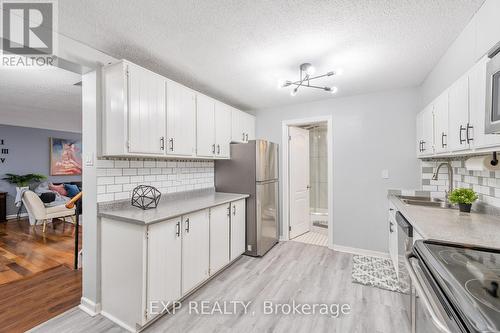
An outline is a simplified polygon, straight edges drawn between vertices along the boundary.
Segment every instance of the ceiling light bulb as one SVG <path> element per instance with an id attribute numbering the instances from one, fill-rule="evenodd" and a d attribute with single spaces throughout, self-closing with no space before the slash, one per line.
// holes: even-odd
<path id="1" fill-rule="evenodd" d="M 290 95 L 291 93 L 291 96 L 295 96 L 297 94 L 298 90 L 299 89 L 295 88 L 291 91 Z"/>
<path id="2" fill-rule="evenodd" d="M 338 90 L 338 88 L 336 87 L 330 87 L 329 91 L 331 94 L 335 94 Z"/>
<path id="3" fill-rule="evenodd" d="M 309 75 L 313 75 L 315 72 L 315 68 L 311 65 L 307 67 L 306 72 Z"/>
<path id="4" fill-rule="evenodd" d="M 277 81 L 277 88 L 279 89 L 284 87 L 285 81 L 286 80 L 280 79 Z"/>

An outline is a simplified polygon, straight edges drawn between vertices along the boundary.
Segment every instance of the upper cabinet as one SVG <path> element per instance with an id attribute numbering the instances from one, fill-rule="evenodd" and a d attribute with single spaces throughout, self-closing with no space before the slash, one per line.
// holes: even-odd
<path id="1" fill-rule="evenodd" d="M 498 24 L 498 13 L 500 13 L 500 1 L 496 0 L 486 0 L 473 19 L 476 25 L 475 30 L 475 39 L 476 43 L 475 48 L 477 57 L 481 57 L 491 50 L 499 40 L 500 32 L 500 24 Z"/>
<path id="2" fill-rule="evenodd" d="M 450 155 L 488 152 L 500 147 L 500 135 L 485 134 L 486 69 L 488 58 L 484 57 L 427 107 L 417 115 L 417 156 L 422 157 Z M 428 141 L 430 143 L 429 128 L 433 134 L 433 150 L 429 149 Z"/>
<path id="3" fill-rule="evenodd" d="M 255 139 L 255 118 L 254 116 L 236 109 L 232 109 L 232 128 L 231 141 L 236 142 L 244 143 Z"/>
<path id="4" fill-rule="evenodd" d="M 230 141 L 246 142 L 255 138 L 255 117 L 240 111 L 132 63 L 124 60 L 103 68 L 102 156 L 128 156 L 221 159 L 230 158 Z"/>
<path id="5" fill-rule="evenodd" d="M 417 156 L 426 156 L 434 154 L 434 144 L 433 125 L 434 121 L 433 116 L 433 105 L 430 105 L 422 111 L 417 115 L 417 139 L 418 143 L 417 148 Z"/>
<path id="6" fill-rule="evenodd" d="M 168 80 L 166 84 L 167 98 L 167 144 L 166 151 L 168 155 L 183 156 L 196 156 L 196 95 L 194 91 L 172 81 Z"/>

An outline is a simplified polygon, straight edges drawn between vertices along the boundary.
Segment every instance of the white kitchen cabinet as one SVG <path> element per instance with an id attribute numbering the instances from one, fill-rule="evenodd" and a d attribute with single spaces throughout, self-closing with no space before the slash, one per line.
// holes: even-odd
<path id="1" fill-rule="evenodd" d="M 232 142 L 238 142 L 242 143 L 247 142 L 255 139 L 255 117 L 249 114 L 233 108 L 232 111 L 232 119 L 231 123 L 232 133 Z"/>
<path id="2" fill-rule="evenodd" d="M 182 294 L 184 295 L 188 293 L 209 277 L 209 252 L 210 248 L 209 243 L 209 209 L 199 211 L 185 215 L 182 219 L 182 231 L 183 235 L 182 242 Z"/>
<path id="3" fill-rule="evenodd" d="M 434 132 L 433 105 L 431 104 L 423 110 L 417 115 L 417 152 L 418 156 L 426 156 L 434 154 Z"/>
<path id="4" fill-rule="evenodd" d="M 159 156 L 164 154 L 165 138 L 165 95 L 163 78 L 152 72 L 126 61 L 121 62 L 103 68 L 103 98 L 104 102 L 103 123 L 103 155 L 108 156 L 139 155 L 152 155 Z"/>
<path id="5" fill-rule="evenodd" d="M 216 152 L 215 115 L 215 100 L 202 94 L 197 94 L 197 156 L 208 157 L 214 157 Z"/>
<path id="6" fill-rule="evenodd" d="M 448 101 L 449 97 L 448 92 L 447 90 L 439 96 L 434 103 L 434 134 L 435 142 L 434 146 L 436 154 L 449 152 L 448 145 L 448 118 L 449 106 Z"/>
<path id="7" fill-rule="evenodd" d="M 196 156 L 196 95 L 194 91 L 172 81 L 166 80 L 167 110 L 167 138 L 166 151 L 168 155 L 185 156 Z"/>
<path id="8" fill-rule="evenodd" d="M 172 302 L 181 299 L 181 217 L 148 226 L 147 257 L 147 297 L 148 305 L 152 301 L 157 301 Z M 154 316 L 148 312 L 147 319 L 151 320 Z"/>
<path id="9" fill-rule="evenodd" d="M 451 86 L 449 90 L 449 132 L 448 143 L 450 151 L 460 151 L 469 149 L 469 141 L 467 137 L 469 123 L 468 100 L 468 76 L 464 75 Z"/>
<path id="10" fill-rule="evenodd" d="M 231 108 L 225 104 L 216 101 L 215 106 L 215 148 L 214 150 L 216 158 L 230 158 L 230 146 L 232 129 L 231 128 L 232 123 L 231 120 Z"/>
<path id="11" fill-rule="evenodd" d="M 231 203 L 230 232 L 230 259 L 231 261 L 235 259 L 245 252 L 246 248 L 246 211 L 245 209 L 246 201 L 243 199 Z"/>
<path id="12" fill-rule="evenodd" d="M 225 204 L 210 208 L 210 276 L 216 273 L 230 262 L 230 253 L 229 214 L 230 204 Z"/>

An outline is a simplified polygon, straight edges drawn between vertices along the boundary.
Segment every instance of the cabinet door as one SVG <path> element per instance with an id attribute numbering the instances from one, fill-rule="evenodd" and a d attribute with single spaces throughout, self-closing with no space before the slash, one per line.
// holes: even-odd
<path id="1" fill-rule="evenodd" d="M 160 155 L 164 154 L 165 136 L 165 94 L 163 78 L 135 65 L 128 64 L 128 87 L 129 123 L 128 128 L 129 132 L 128 143 L 129 152 L 141 154 L 153 154 Z"/>
<path id="2" fill-rule="evenodd" d="M 398 274 L 399 269 L 398 260 L 398 243 L 397 224 L 394 218 L 390 217 L 388 222 L 389 222 L 388 228 L 389 230 L 389 250 L 390 258 L 392 262 L 397 274 Z"/>
<path id="3" fill-rule="evenodd" d="M 435 153 L 444 153 L 448 151 L 448 95 L 448 91 L 443 92 L 436 100 L 434 104 L 434 122 Z"/>
<path id="4" fill-rule="evenodd" d="M 216 146 L 215 151 L 216 157 L 225 158 L 229 158 L 230 156 L 231 128 L 232 124 L 231 111 L 230 107 L 226 105 L 216 101 L 215 108 L 215 128 Z"/>
<path id="5" fill-rule="evenodd" d="M 196 101 L 195 92 L 187 88 L 172 81 L 167 81 L 167 137 L 168 137 L 166 150 L 168 154 L 173 155 L 190 156 L 194 156 L 196 152 Z"/>
<path id="6" fill-rule="evenodd" d="M 230 243 L 229 240 L 229 212 L 230 204 L 224 204 L 210 209 L 210 275 L 214 274 L 230 262 L 229 254 Z"/>
<path id="7" fill-rule="evenodd" d="M 147 305 L 152 301 L 175 301 L 181 299 L 181 218 L 170 220 L 150 225 L 148 227 L 147 252 L 148 250 L 147 261 Z M 148 313 L 148 320 L 153 317 Z"/>
<path id="8" fill-rule="evenodd" d="M 422 154 L 422 149 L 423 129 L 423 111 L 421 111 L 417 114 L 416 119 L 416 146 L 417 156 L 421 156 Z"/>
<path id="9" fill-rule="evenodd" d="M 231 111 L 231 133 L 232 141 L 235 142 L 241 142 L 239 143 L 245 142 L 245 134 L 242 128 L 241 123 L 241 116 L 242 112 L 236 109 L 232 108 Z"/>
<path id="10" fill-rule="evenodd" d="M 254 140 L 255 138 L 255 118 L 254 116 L 244 112 L 242 112 L 240 116 L 242 130 L 245 136 L 245 142 L 247 142 L 250 140 Z"/>
<path id="11" fill-rule="evenodd" d="M 182 230 L 183 234 L 182 245 L 182 290 L 184 296 L 186 294 L 202 282 L 209 277 L 209 210 L 207 209 L 183 216 Z"/>
<path id="12" fill-rule="evenodd" d="M 199 94 L 197 96 L 197 119 L 196 123 L 197 131 L 197 156 L 208 157 L 213 157 L 216 151 L 215 134 L 215 100 L 203 95 Z"/>
<path id="13" fill-rule="evenodd" d="M 230 239 L 230 260 L 232 261 L 245 252 L 246 246 L 246 211 L 245 198 L 231 203 L 231 208 Z"/>
<path id="14" fill-rule="evenodd" d="M 433 112 L 434 108 L 432 104 L 423 110 L 422 117 L 422 156 L 426 156 L 434 154 L 434 127 Z"/>
<path id="15" fill-rule="evenodd" d="M 490 134 L 485 134 L 486 87 L 486 67 L 488 60 L 487 56 L 478 62 L 471 70 L 469 74 L 469 131 L 468 135 L 471 148 L 480 148 L 496 146 L 500 146 L 500 135 Z"/>
<path id="16" fill-rule="evenodd" d="M 449 90 L 449 128 L 448 147 L 450 151 L 456 151 L 465 150 L 469 148 L 466 137 L 466 133 L 468 120 L 468 103 L 469 105 L 468 96 L 468 77 L 466 74 L 453 84 Z"/>

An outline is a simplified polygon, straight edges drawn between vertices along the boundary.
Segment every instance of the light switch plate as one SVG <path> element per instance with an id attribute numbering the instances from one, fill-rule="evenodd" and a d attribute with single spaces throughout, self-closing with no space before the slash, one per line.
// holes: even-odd
<path id="1" fill-rule="evenodd" d="M 389 170 L 387 169 L 383 169 L 382 172 L 382 178 L 385 179 L 389 179 Z"/>
<path id="2" fill-rule="evenodd" d="M 89 154 L 85 154 L 85 166 L 93 166 L 94 164 L 94 157 L 93 153 Z"/>

